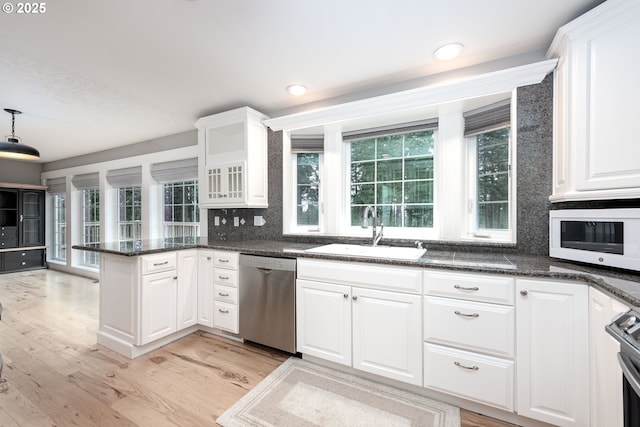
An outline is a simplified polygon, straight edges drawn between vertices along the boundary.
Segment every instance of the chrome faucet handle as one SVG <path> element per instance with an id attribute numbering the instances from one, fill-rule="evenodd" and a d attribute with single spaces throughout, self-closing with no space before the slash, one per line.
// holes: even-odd
<path id="1" fill-rule="evenodd" d="M 424 243 L 421 241 L 415 241 L 414 244 L 415 244 L 417 249 L 424 249 Z"/>

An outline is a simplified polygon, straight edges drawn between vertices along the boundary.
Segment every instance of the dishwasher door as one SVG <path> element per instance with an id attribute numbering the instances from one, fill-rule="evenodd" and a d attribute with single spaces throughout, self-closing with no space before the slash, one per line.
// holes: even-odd
<path id="1" fill-rule="evenodd" d="M 296 353 L 295 304 L 296 259 L 290 259 L 262 257 L 241 254 L 239 258 L 239 309 L 240 313 L 239 324 L 239 334 L 243 339 L 292 353 Z"/>

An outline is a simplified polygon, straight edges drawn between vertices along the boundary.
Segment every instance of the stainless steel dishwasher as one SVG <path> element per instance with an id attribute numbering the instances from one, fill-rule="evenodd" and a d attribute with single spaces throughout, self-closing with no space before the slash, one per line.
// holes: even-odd
<path id="1" fill-rule="evenodd" d="M 295 294 L 296 260 L 292 259 L 264 257 L 240 254 L 239 259 L 239 309 L 240 313 L 239 324 L 239 334 L 243 339 L 292 353 L 296 352 L 295 338 L 296 334 L 295 323 Z"/>

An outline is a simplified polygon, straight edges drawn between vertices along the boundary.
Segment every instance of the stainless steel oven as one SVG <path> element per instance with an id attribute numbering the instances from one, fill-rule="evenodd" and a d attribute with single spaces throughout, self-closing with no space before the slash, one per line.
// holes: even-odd
<path id="1" fill-rule="evenodd" d="M 607 332 L 615 338 L 620 344 L 620 351 L 618 354 L 618 361 L 622 370 L 623 376 L 623 401 L 624 427 L 636 427 L 640 426 L 640 318 L 640 312 L 635 309 L 632 309 L 627 312 L 620 315 L 613 319 L 612 323 L 606 327 Z"/>

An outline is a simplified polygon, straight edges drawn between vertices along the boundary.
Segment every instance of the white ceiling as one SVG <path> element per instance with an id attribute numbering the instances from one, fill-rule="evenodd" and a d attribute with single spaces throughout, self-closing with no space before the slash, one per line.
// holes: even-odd
<path id="1" fill-rule="evenodd" d="M 0 108 L 20 109 L 24 113 L 16 118 L 16 134 L 41 152 L 41 162 L 48 162 L 191 130 L 199 117 L 248 104 L 270 116 L 301 110 L 322 102 L 357 99 L 396 87 L 414 85 L 435 74 L 517 56 L 542 58 L 558 27 L 602 2 L 599 0 L 154 0 L 46 0 L 46 13 L 36 15 L 3 14 L 0 23 Z M 433 59 L 432 51 L 447 42 L 460 42 L 466 47 L 460 57 L 444 64 Z M 284 89 L 291 83 L 302 83 L 310 89 L 306 95 L 294 99 Z M 11 116 L 0 110 L 0 137 L 11 133 Z"/>

